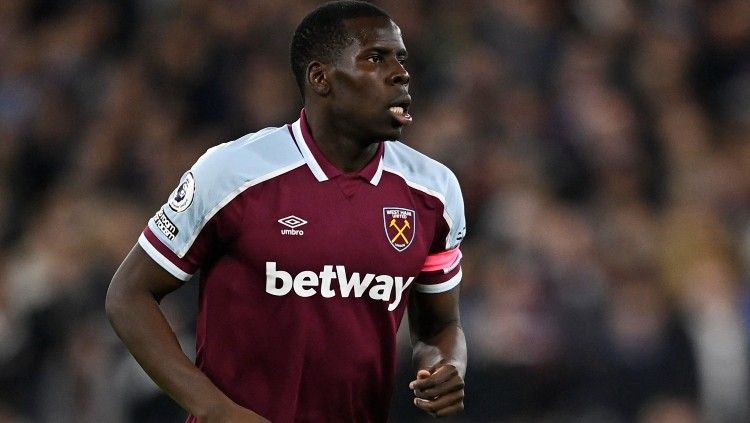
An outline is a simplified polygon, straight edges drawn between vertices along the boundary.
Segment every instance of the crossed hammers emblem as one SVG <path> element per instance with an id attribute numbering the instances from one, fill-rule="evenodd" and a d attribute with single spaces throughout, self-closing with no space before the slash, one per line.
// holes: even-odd
<path id="1" fill-rule="evenodd" d="M 404 220 L 403 226 L 399 228 L 395 218 L 392 218 L 389 224 L 389 227 L 395 227 L 397 231 L 396 235 L 391 239 L 391 243 L 395 243 L 398 238 L 403 238 L 404 243 L 408 244 L 410 242 L 404 234 L 404 230 L 411 228 L 410 224 L 408 220 Z"/>

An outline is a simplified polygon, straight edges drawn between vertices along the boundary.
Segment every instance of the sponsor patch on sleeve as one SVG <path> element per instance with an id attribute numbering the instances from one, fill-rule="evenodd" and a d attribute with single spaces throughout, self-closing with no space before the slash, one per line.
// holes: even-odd
<path id="1" fill-rule="evenodd" d="M 191 172 L 187 172 L 181 180 L 179 185 L 172 194 L 169 203 L 169 207 L 176 212 L 183 212 L 192 204 L 195 191 L 195 181 Z"/>
<path id="2" fill-rule="evenodd" d="M 175 224 L 167 217 L 163 210 L 160 209 L 157 213 L 153 218 L 154 222 L 158 228 L 169 240 L 173 240 L 179 232 L 179 230 Z"/>

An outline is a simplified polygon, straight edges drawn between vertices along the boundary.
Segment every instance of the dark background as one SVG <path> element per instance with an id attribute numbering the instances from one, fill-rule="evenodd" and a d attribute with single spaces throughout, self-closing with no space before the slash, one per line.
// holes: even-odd
<path id="1" fill-rule="evenodd" d="M 737 422 L 750 420 L 750 299 L 748 292 L 750 244 L 750 2 L 742 0 L 508 0 L 432 1 L 378 1 L 401 26 L 410 55 L 414 125 L 405 132 L 405 142 L 448 165 L 458 176 L 464 192 L 469 231 L 464 246 L 463 321 L 470 349 L 465 415 L 451 421 L 572 422 Z M 163 204 L 185 170 L 210 146 L 297 119 L 301 105 L 286 57 L 293 28 L 318 1 L 177 0 L 89 1 L 1 0 L 0 5 L 0 422 L 180 422 L 185 414 L 155 388 L 124 349 L 106 322 L 103 306 L 108 281 L 150 217 Z M 187 352 L 193 351 L 194 282 L 168 298 L 164 306 Z M 402 368 L 394 400 L 393 422 L 426 418 L 411 405 L 408 337 L 402 333 Z"/>

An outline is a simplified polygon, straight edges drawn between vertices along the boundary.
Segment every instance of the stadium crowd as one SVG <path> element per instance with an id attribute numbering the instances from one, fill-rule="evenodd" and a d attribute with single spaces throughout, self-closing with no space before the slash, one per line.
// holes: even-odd
<path id="1" fill-rule="evenodd" d="M 406 130 L 405 142 L 448 165 L 458 176 L 464 192 L 469 231 L 464 244 L 463 321 L 469 345 L 466 413 L 449 421 L 582 422 L 750 422 L 750 4 L 747 0 L 443 0 L 399 1 L 377 1 L 401 26 L 409 53 L 414 125 Z M 277 126 L 296 120 L 301 104 L 288 63 L 288 45 L 294 27 L 316 1 L 184 0 L 4 0 L 0 2 L 0 422 L 180 422 L 185 414 L 158 391 L 115 337 L 104 316 L 104 297 L 110 278 L 144 226 L 175 187 L 181 174 L 209 147 L 267 126 Z M 191 353 L 197 285 L 191 282 L 163 302 L 186 352 Z M 404 333 L 401 363 L 392 421 L 431 419 L 411 404 L 408 335 Z"/>

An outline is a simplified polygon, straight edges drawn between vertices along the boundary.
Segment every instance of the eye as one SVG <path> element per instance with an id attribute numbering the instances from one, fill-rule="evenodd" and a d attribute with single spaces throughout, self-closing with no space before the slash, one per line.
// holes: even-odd
<path id="1" fill-rule="evenodd" d="M 373 55 L 367 58 L 368 61 L 372 63 L 382 63 L 384 60 L 382 56 L 377 54 L 375 55 Z"/>
<path id="2" fill-rule="evenodd" d="M 396 60 L 398 60 L 398 62 L 402 65 L 406 64 L 407 60 L 405 57 L 400 57 Z"/>

